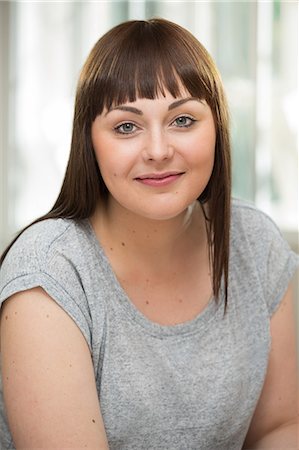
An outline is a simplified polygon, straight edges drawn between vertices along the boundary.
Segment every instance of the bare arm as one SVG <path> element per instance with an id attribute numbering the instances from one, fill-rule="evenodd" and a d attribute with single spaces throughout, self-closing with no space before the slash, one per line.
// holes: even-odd
<path id="1" fill-rule="evenodd" d="M 298 450 L 298 376 L 297 376 L 295 327 L 292 288 L 290 286 L 279 308 L 275 313 L 271 321 L 272 346 L 270 356 L 267 374 L 262 393 L 250 426 L 245 443 L 243 448 L 252 450 L 257 449 L 263 449 Z"/>
<path id="2" fill-rule="evenodd" d="M 70 317 L 40 287 L 13 295 L 4 303 L 1 316 L 1 356 L 4 398 L 10 429 L 17 449 L 58 449 L 69 448 L 76 449 L 83 448 L 101 450 L 107 450 L 108 446 L 98 399 L 91 357 L 88 346 L 80 330 Z"/>

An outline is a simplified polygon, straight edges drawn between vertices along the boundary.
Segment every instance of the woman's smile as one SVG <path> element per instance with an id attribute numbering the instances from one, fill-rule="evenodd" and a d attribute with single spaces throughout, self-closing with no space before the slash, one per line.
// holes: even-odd
<path id="1" fill-rule="evenodd" d="M 174 172 L 154 173 L 146 174 L 135 178 L 135 180 L 145 185 L 155 187 L 161 187 L 166 186 L 169 184 L 173 183 L 181 178 L 184 173 L 185 172 L 180 172 L 172 171 Z"/>

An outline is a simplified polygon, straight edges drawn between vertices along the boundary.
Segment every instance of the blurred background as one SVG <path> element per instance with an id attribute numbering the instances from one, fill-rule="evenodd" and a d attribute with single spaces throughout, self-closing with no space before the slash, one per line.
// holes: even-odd
<path id="1" fill-rule="evenodd" d="M 213 57 L 221 72 L 231 108 L 233 151 L 233 195 L 252 201 L 274 219 L 294 249 L 298 247 L 298 2 L 282 0 L 256 1 L 109 1 L 17 1 L 0 1 L 0 252 L 17 231 L 50 209 L 60 189 L 69 151 L 75 89 L 81 67 L 95 41 L 111 27 L 127 19 L 140 19 L 158 16 L 177 22 L 191 31 L 206 47 Z"/>

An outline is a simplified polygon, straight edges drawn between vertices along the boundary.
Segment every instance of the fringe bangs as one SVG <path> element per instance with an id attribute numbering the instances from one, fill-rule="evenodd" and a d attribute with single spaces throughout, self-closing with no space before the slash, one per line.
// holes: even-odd
<path id="1" fill-rule="evenodd" d="M 156 99 L 160 94 L 164 96 L 167 91 L 175 98 L 180 97 L 185 89 L 192 96 L 205 99 L 210 105 L 214 96 L 214 87 L 211 83 L 201 62 L 194 57 L 194 50 L 190 51 L 183 41 L 165 43 L 169 39 L 165 33 L 155 34 L 148 32 L 145 27 L 129 34 L 119 42 L 115 35 L 113 41 L 107 42 L 107 49 L 105 57 L 101 53 L 101 60 L 97 64 L 96 45 L 91 56 L 92 65 L 87 63 L 84 71 L 84 81 L 78 90 L 81 100 L 81 104 L 85 103 L 91 122 L 105 109 L 109 110 L 113 106 L 135 101 L 138 98 Z"/>

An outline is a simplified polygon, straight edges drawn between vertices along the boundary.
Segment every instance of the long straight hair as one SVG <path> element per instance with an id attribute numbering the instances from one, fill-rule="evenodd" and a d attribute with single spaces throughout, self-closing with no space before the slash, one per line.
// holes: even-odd
<path id="1" fill-rule="evenodd" d="M 91 51 L 82 69 L 78 84 L 76 95 L 71 146 L 70 154 L 61 190 L 53 207 L 49 212 L 26 227 L 45 219 L 62 218 L 80 220 L 88 218 L 93 214 L 98 203 L 107 201 L 109 193 L 101 175 L 95 156 L 91 138 L 91 126 L 96 117 L 106 108 L 141 98 L 154 99 L 167 91 L 174 97 L 180 96 L 182 86 L 194 97 L 206 101 L 212 110 L 216 131 L 215 158 L 213 170 L 208 184 L 198 199 L 205 211 L 210 253 L 210 260 L 213 276 L 213 295 L 218 299 L 223 276 L 225 296 L 225 307 L 227 303 L 229 247 L 231 180 L 229 121 L 227 104 L 220 76 L 212 59 L 204 47 L 190 32 L 178 25 L 163 19 L 152 19 L 145 21 L 129 21 L 116 26 L 99 39 Z M 1 256 L 2 263 L 10 247 L 24 230 L 22 230 Z"/>

